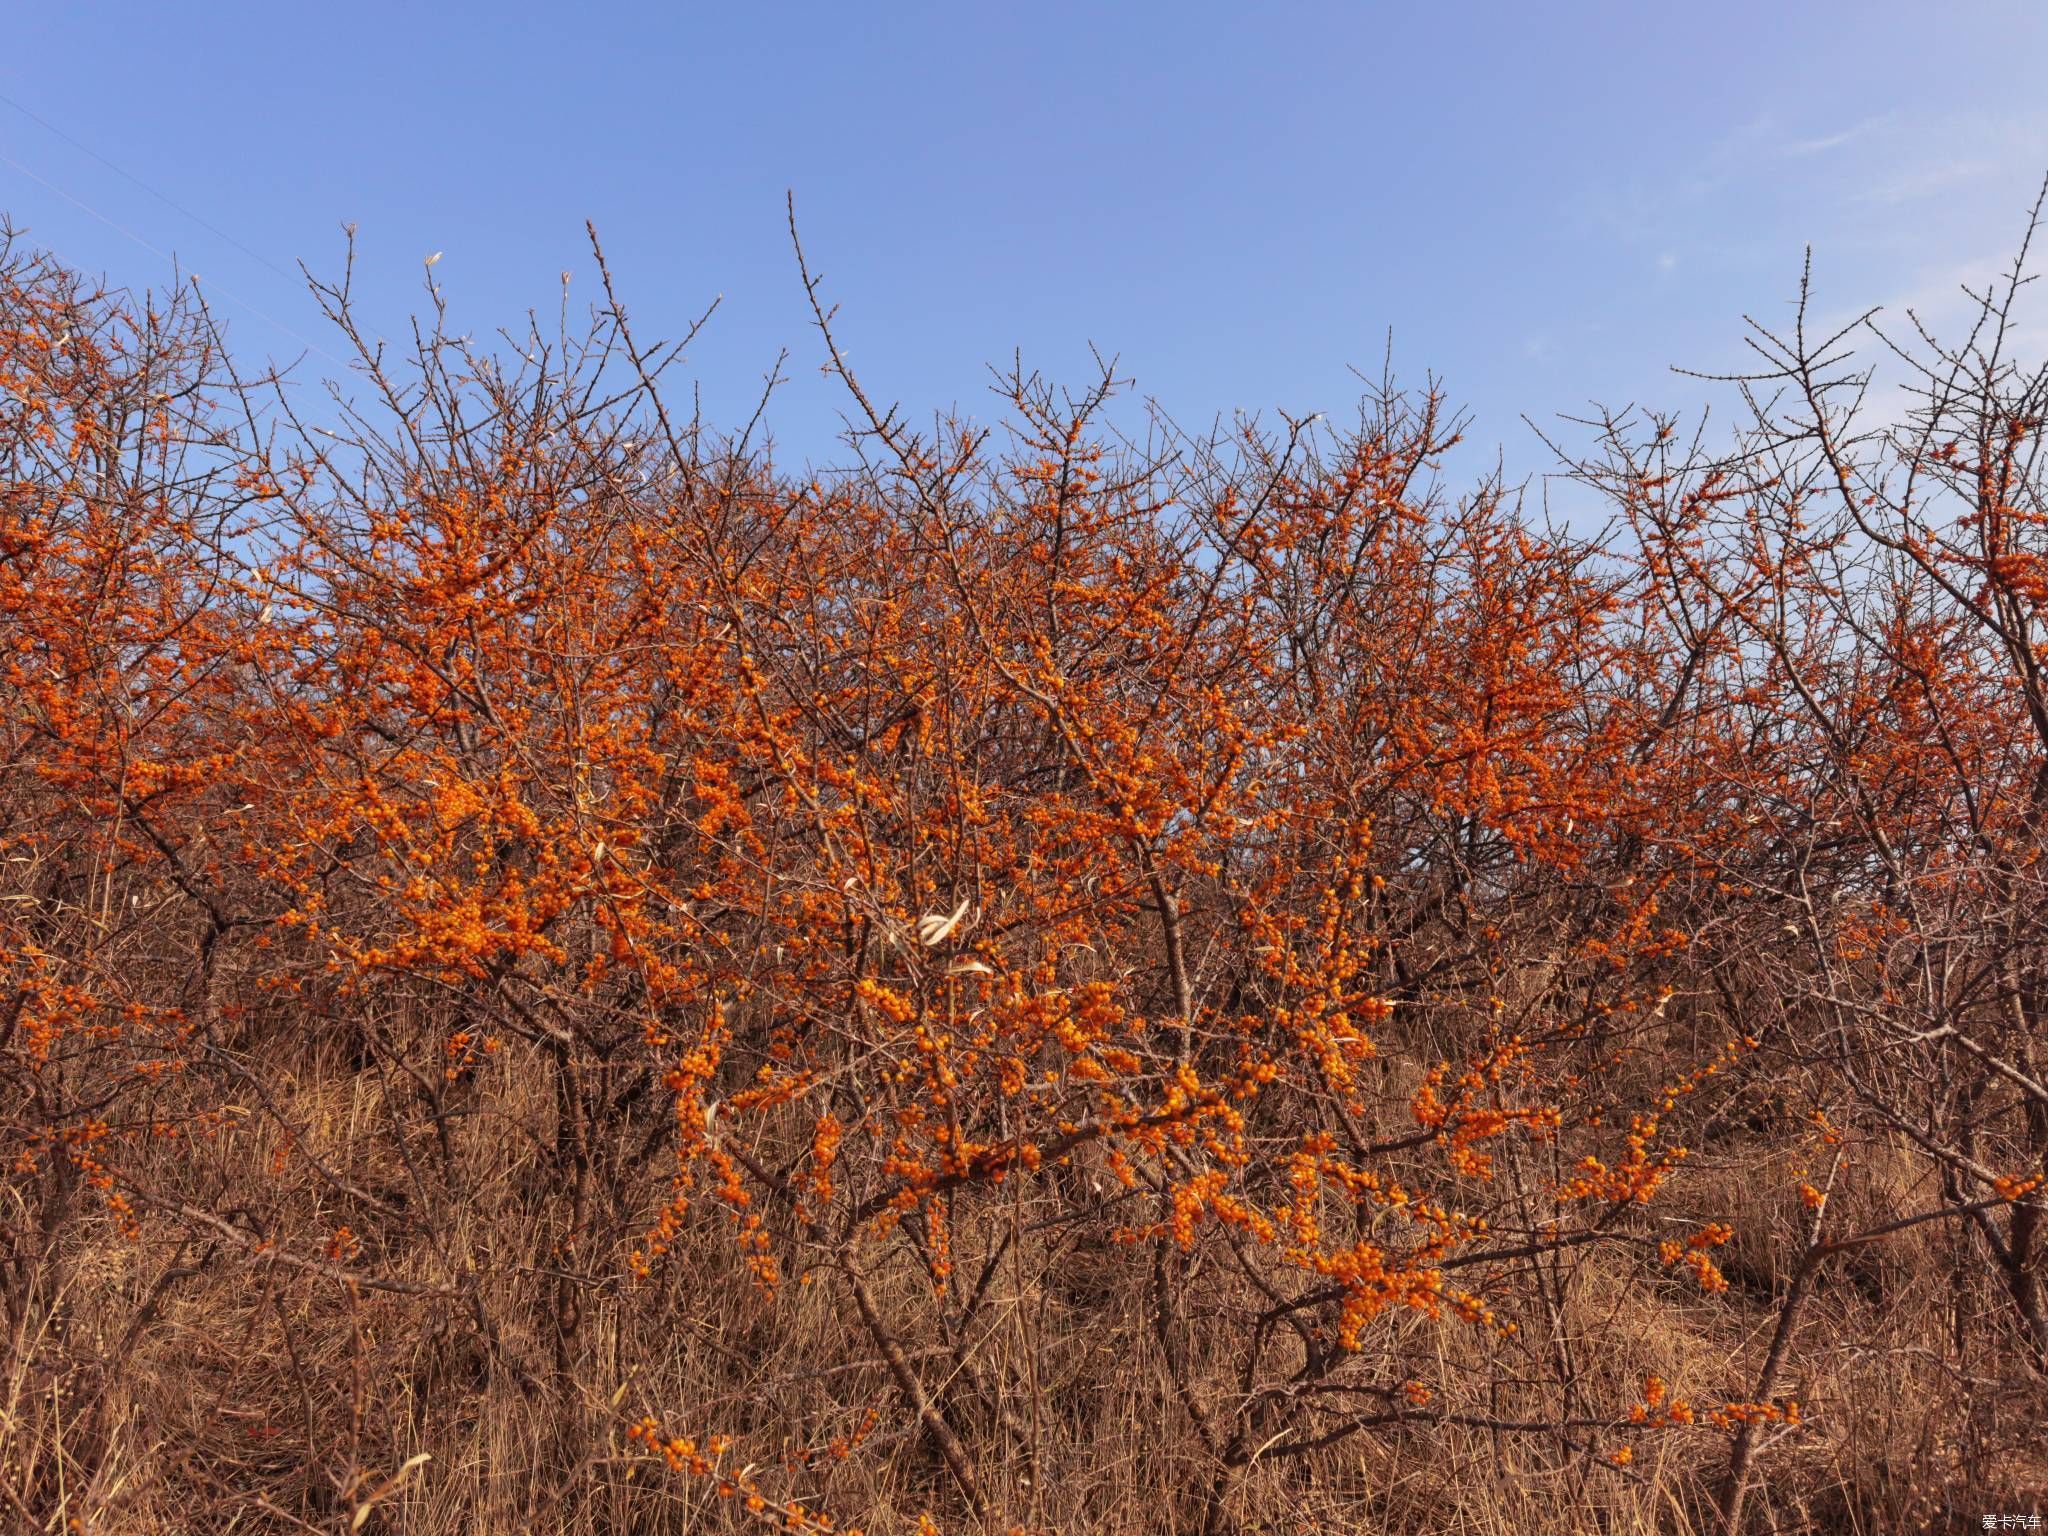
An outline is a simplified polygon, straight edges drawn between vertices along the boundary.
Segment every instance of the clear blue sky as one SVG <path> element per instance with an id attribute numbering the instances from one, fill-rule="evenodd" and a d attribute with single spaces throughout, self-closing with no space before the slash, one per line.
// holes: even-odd
<path id="1" fill-rule="evenodd" d="M 361 287 L 371 325 L 397 331 L 432 251 L 458 329 L 514 322 L 532 305 L 552 314 L 564 267 L 579 303 L 597 296 L 581 222 L 596 220 L 638 326 L 671 332 L 720 292 L 725 304 L 691 361 L 713 416 L 740 416 L 780 347 L 791 348 L 793 380 L 771 415 L 788 458 L 828 454 L 837 397 L 821 379 L 783 222 L 784 189 L 794 189 L 807 246 L 838 302 L 852 362 L 875 395 L 987 414 L 986 365 L 1022 347 L 1026 362 L 1080 383 L 1092 341 L 1184 421 L 1236 408 L 1345 411 L 1358 394 L 1347 364 L 1376 372 L 1390 326 L 1399 371 L 1438 371 L 1515 469 L 1543 464 L 1519 418 L 1633 399 L 1691 399 L 1666 366 L 1739 362 L 1740 315 L 1783 316 L 1809 241 L 1824 307 L 1947 306 L 1957 281 L 1987 273 L 2009 252 L 2048 162 L 2048 5 L 2034 3 L 1405 4 L 613 4 L 209 4 L 15 4 L 0 65 L 0 92 L 77 142 L 0 103 L 0 208 L 69 260 L 133 287 L 163 283 L 169 264 L 77 203 L 201 273 L 243 352 L 291 356 L 325 337 L 303 292 L 206 225 L 282 268 L 337 269 L 344 220 L 359 225 Z"/>

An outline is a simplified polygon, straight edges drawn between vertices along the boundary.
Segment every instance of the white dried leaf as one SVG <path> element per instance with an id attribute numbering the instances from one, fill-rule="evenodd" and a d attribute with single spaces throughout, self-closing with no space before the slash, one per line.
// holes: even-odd
<path id="1" fill-rule="evenodd" d="M 928 914 L 918 920 L 917 935 L 921 942 L 928 947 L 941 943 L 953 932 L 967 912 L 971 897 L 963 897 L 957 908 L 949 915 Z"/>

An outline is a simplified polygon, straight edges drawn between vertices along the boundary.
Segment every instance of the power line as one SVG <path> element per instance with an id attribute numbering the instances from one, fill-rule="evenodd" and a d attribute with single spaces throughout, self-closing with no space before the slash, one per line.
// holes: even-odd
<path id="1" fill-rule="evenodd" d="M 22 104 L 0 92 L 0 103 L 6 104 L 57 137 L 157 199 L 278 275 L 290 281 L 298 281 L 300 276 L 286 271 L 268 258 L 78 140 Z"/>
<path id="2" fill-rule="evenodd" d="M 0 94 L 0 100 L 157 198 L 287 280 L 298 281 L 277 265 L 145 183 L 6 96 Z M 8 155 L 0 151 L 0 161 L 175 268 L 177 258 Z M 224 286 L 193 273 L 187 276 L 195 286 L 216 293 L 335 365 L 346 369 L 347 363 L 269 313 Z"/>

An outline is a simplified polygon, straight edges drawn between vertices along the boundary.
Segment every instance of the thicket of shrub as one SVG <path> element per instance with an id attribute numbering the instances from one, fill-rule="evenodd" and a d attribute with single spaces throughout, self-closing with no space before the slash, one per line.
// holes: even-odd
<path id="1" fill-rule="evenodd" d="M 428 325 L 403 359 L 357 334 L 345 287 L 318 290 L 357 362 L 329 397 L 240 374 L 191 297 L 111 294 L 14 241 L 0 257 L 0 1494 L 19 1530 L 281 1531 L 1901 1529 L 2029 1508 L 2043 1495 L 2048 776 L 2048 535 L 2039 449 L 2048 384 L 2006 345 L 2025 257 L 1961 343 L 1890 333 L 1910 408 L 1863 417 L 1853 334 L 1758 336 L 1744 428 L 1718 443 L 1650 414 L 1576 427 L 1559 454 L 1571 526 L 1543 525 L 1511 486 L 1455 479 L 1458 424 L 1435 396 L 1375 391 L 1350 427 L 1281 418 L 1207 438 L 1107 432 L 1108 378 L 1078 396 L 1014 375 L 1004 427 L 911 426 L 849 375 L 846 468 L 800 475 L 688 415 L 607 288 L 588 330 L 479 349 Z"/>

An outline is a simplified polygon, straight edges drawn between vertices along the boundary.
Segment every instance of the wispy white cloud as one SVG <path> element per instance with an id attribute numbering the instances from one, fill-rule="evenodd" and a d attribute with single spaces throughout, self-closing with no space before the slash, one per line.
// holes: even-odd
<path id="1" fill-rule="evenodd" d="M 1812 137 L 1787 139 L 1778 145 L 1777 154 L 1783 158 L 1805 158 L 1826 153 L 1847 146 L 1865 138 L 1891 120 L 1891 114 L 1885 114 L 1864 119 L 1843 130 Z"/>
<path id="2" fill-rule="evenodd" d="M 1603 358 L 1583 327 L 1592 318 L 1624 311 L 1657 315 L 1672 360 L 1707 372 L 1749 365 L 1741 350 L 1741 316 L 1753 316 L 1782 332 L 1790 327 L 1805 253 L 1812 253 L 1808 339 L 1830 334 L 1880 303 L 1879 324 L 1890 338 L 1917 352 L 1914 318 L 1947 345 L 1965 339 L 1977 307 L 1965 288 L 1981 295 L 2011 265 L 2028 208 L 2048 166 L 2048 109 L 2012 100 L 1985 109 L 1907 105 L 1858 119 L 1850 112 L 1757 115 L 1667 161 L 1589 180 L 1573 190 L 1585 270 L 1602 274 L 1581 299 L 1570 348 L 1523 351 L 1547 369 L 1581 353 L 1617 373 L 1627 361 Z M 1866 332 L 1850 338 L 1859 362 L 1876 368 L 1866 420 L 1900 419 L 1911 406 L 1909 368 Z M 2048 284 L 2021 299 L 2007 350 L 2019 358 L 2048 358 Z M 1696 410 L 1714 391 L 1658 379 L 1648 393 L 1665 404 Z M 2034 270 L 2048 272 L 2048 230 L 2034 249 Z M 1674 273 L 1684 271 L 1682 304 Z"/>
<path id="3" fill-rule="evenodd" d="M 2000 167 L 1992 161 L 1978 158 L 1952 158 L 1907 167 L 1879 182 L 1853 194 L 1851 201 L 1890 205 L 1913 201 L 1940 193 L 1999 173 Z"/>

